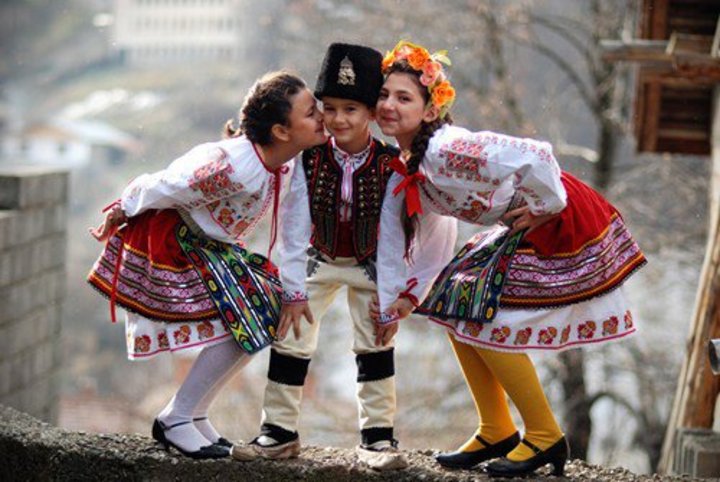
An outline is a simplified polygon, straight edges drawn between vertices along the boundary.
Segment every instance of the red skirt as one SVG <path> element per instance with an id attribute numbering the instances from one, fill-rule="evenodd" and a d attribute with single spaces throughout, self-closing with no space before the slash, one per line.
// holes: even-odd
<path id="1" fill-rule="evenodd" d="M 562 306 L 590 299 L 602 295 L 620 285 L 637 269 L 646 263 L 646 259 L 624 223 L 619 211 L 597 192 L 570 174 L 562 172 L 562 181 L 567 193 L 567 206 L 558 216 L 526 235 L 514 255 L 502 293 L 501 306 L 516 308 L 549 307 Z"/>
<path id="2" fill-rule="evenodd" d="M 103 294 L 112 299 L 123 308 L 152 320 L 167 322 L 198 321 L 219 318 L 219 313 L 199 275 L 180 247 L 176 238 L 175 231 L 181 219 L 175 210 L 147 211 L 129 219 L 127 225 L 110 238 L 88 276 L 88 282 Z"/>

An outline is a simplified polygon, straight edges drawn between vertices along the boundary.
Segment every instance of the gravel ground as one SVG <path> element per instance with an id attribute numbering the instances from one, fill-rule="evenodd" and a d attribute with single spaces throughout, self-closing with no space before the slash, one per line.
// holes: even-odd
<path id="1" fill-rule="evenodd" d="M 0 405 L 0 452 L 3 456 L 0 479 L 5 480 L 208 480 L 314 481 L 363 481 L 367 480 L 418 481 L 472 481 L 489 479 L 481 470 L 446 470 L 439 467 L 433 459 L 434 450 L 418 450 L 406 451 L 411 466 L 404 470 L 389 472 L 377 472 L 359 465 L 353 450 L 340 448 L 305 446 L 298 459 L 283 461 L 266 461 L 240 462 L 230 459 L 210 461 L 194 461 L 174 451 L 167 452 L 149 437 L 137 434 L 91 434 L 67 431 L 44 423 L 14 409 Z M 565 477 L 555 477 L 539 474 L 530 480 L 659 481 L 680 481 L 693 480 L 688 477 L 678 477 L 638 475 L 624 469 L 595 466 L 575 459 L 567 464 Z"/>

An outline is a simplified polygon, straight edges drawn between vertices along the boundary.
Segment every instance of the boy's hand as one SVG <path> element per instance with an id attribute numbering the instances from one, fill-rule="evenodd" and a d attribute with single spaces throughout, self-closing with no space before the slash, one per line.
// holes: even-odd
<path id="1" fill-rule="evenodd" d="M 286 336 L 291 326 L 292 326 L 295 338 L 295 339 L 299 339 L 301 335 L 301 318 L 305 317 L 309 324 L 314 324 L 314 319 L 307 302 L 300 302 L 302 303 L 283 304 L 281 311 L 277 335 L 278 340 L 283 340 Z"/>

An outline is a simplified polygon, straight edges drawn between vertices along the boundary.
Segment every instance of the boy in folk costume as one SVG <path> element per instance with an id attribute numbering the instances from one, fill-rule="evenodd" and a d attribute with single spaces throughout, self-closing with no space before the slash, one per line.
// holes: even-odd
<path id="1" fill-rule="evenodd" d="M 319 323 L 340 288 L 346 285 L 354 335 L 353 350 L 356 354 L 360 427 L 362 443 L 357 449 L 359 460 L 376 469 L 398 469 L 408 465 L 404 455 L 397 450 L 397 442 L 393 437 L 393 423 L 395 411 L 395 389 L 392 333 L 383 339 L 376 339 L 374 325 L 368 313 L 368 303 L 376 291 L 375 259 L 381 203 L 390 174 L 389 161 L 398 156 L 398 150 L 371 136 L 370 127 L 378 94 L 383 81 L 381 70 L 382 55 L 376 50 L 361 46 L 335 43 L 328 48 L 316 85 L 315 96 L 322 101 L 325 126 L 332 136 L 327 142 L 305 151 L 293 172 L 290 189 L 281 209 L 281 276 L 283 283 L 283 311 L 278 331 L 279 339 L 272 347 L 263 414 L 261 434 L 247 446 L 234 448 L 234 456 L 240 459 L 296 457 L 301 449 L 297 430 L 302 392 L 309 364 L 318 342 Z M 286 336 L 291 326 L 295 336 Z M 301 326 L 302 316 L 310 323 Z"/>

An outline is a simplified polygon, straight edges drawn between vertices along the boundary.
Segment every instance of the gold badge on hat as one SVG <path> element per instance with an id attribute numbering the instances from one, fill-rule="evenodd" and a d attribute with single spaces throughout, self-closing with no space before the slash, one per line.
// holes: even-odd
<path id="1" fill-rule="evenodd" d="M 342 85 L 346 85 L 355 86 L 355 81 L 356 75 L 353 69 L 353 65 L 349 58 L 348 59 L 347 54 L 340 63 L 340 68 L 338 74 L 338 84 Z"/>

